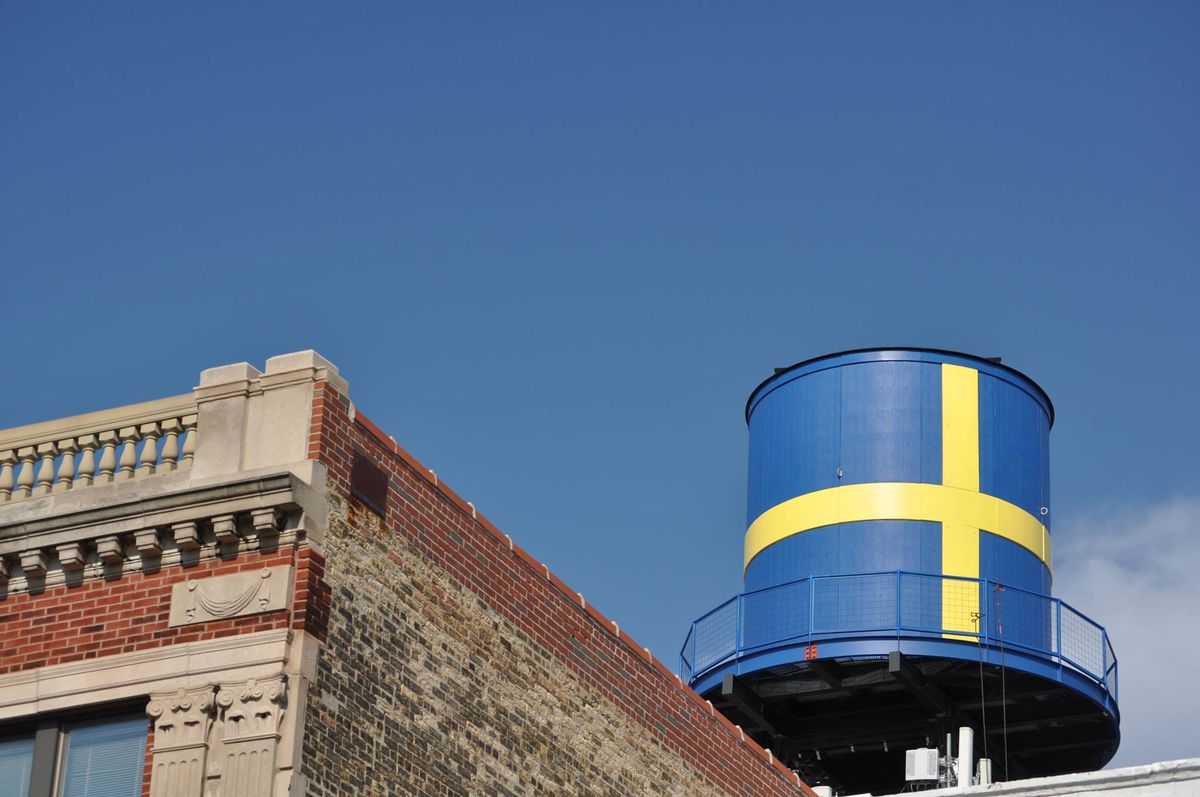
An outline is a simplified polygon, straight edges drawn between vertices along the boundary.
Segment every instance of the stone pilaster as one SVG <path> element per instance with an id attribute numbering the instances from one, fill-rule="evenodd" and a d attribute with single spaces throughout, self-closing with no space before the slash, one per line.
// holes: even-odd
<path id="1" fill-rule="evenodd" d="M 221 686 L 216 698 L 221 722 L 221 742 L 213 744 L 213 764 L 209 770 L 209 797 L 229 797 L 235 795 L 269 795 L 273 793 L 277 767 L 276 760 L 280 737 L 280 728 L 286 706 L 286 675 L 264 680 L 251 679 L 241 684 Z"/>
<path id="2" fill-rule="evenodd" d="M 154 740 L 150 797 L 203 797 L 208 740 L 214 718 L 215 698 L 215 687 L 209 686 L 194 690 L 178 689 L 175 693 L 153 694 L 146 710 L 154 724 Z"/>

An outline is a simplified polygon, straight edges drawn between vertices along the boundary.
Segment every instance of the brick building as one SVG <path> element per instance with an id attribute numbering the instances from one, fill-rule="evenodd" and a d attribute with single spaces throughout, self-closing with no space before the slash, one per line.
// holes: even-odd
<path id="1" fill-rule="evenodd" d="M 0 795 L 47 797 L 295 795 L 634 794 L 777 796 L 810 793 L 798 778 L 680 682 L 677 676 L 376 427 L 351 401 L 349 387 L 333 365 L 311 351 L 270 358 L 263 373 L 244 363 L 205 370 L 192 393 L 0 432 Z"/>

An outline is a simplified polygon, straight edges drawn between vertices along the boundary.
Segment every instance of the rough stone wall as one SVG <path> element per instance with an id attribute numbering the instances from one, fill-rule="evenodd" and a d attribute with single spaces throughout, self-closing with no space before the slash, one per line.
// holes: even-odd
<path id="1" fill-rule="evenodd" d="M 773 758 L 736 729 L 623 632 L 412 459 L 330 389 L 319 385 L 309 452 L 329 465 L 332 513 L 325 541 L 325 580 L 332 598 L 326 641 L 306 709 L 302 772 L 312 797 L 363 795 L 627 795 L 796 795 L 810 792 Z M 353 454 L 363 454 L 388 474 L 386 517 L 380 518 L 348 494 Z"/>
<path id="2" fill-rule="evenodd" d="M 722 793 L 658 741 L 510 623 L 388 531 L 368 512 L 357 510 L 353 528 L 338 511 L 326 536 L 327 578 L 335 599 L 327 646 L 320 659 L 316 687 L 311 691 L 303 754 L 309 796 L 396 795 L 716 795 Z"/>

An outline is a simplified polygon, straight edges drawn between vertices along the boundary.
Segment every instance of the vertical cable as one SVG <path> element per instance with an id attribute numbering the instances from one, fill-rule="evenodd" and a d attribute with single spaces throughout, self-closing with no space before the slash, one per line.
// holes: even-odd
<path id="1" fill-rule="evenodd" d="M 1007 731 L 1006 669 L 1005 664 L 1005 651 L 1003 637 L 1003 620 L 1000 605 L 1000 593 L 1003 589 L 1001 585 L 997 584 L 994 589 L 996 594 L 995 603 L 999 628 L 1001 674 L 1002 684 L 1002 735 L 1004 751 L 1005 769 L 1004 768 L 1006 781 L 1010 779 L 1009 770 L 1009 761 Z"/>
<path id="2" fill-rule="evenodd" d="M 980 688 L 980 704 L 982 723 L 983 758 L 987 759 L 988 755 L 987 745 L 988 739 L 986 717 L 986 708 L 984 684 L 984 668 L 983 645 L 979 643 L 978 648 Z M 976 622 L 977 630 L 982 634 L 981 627 L 985 617 L 982 613 L 976 613 Z"/>

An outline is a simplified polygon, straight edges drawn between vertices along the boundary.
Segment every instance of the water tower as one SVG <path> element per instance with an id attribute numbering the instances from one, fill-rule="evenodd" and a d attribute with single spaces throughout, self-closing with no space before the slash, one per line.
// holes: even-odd
<path id="1" fill-rule="evenodd" d="M 905 749 L 942 746 L 947 733 L 961 727 L 974 728 L 975 756 L 992 759 L 995 778 L 1003 780 L 1100 768 L 1113 756 L 1119 742 L 1116 658 L 1104 628 L 1051 594 L 1052 573 L 1048 441 L 1054 413 L 1049 397 L 1033 380 L 993 359 L 939 350 L 893 348 L 851 351 L 819 357 L 779 370 L 751 393 L 745 410 L 750 437 L 748 511 L 743 563 L 744 591 L 694 621 L 681 652 L 681 675 L 724 714 L 814 784 L 827 784 L 844 793 L 901 791 L 905 784 Z"/>

